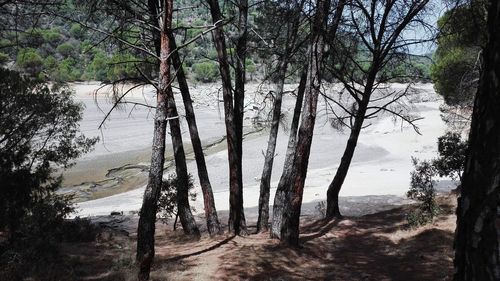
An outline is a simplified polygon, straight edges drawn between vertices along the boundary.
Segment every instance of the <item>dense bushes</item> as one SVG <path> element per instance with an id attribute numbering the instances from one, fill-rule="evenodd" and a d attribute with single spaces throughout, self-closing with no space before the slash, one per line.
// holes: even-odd
<path id="1" fill-rule="evenodd" d="M 87 30 L 78 24 L 64 25 L 60 22 L 60 26 L 53 26 L 36 28 L 30 28 L 18 33 L 7 33 L 5 37 L 1 39 L 0 44 L 2 51 L 0 55 L 0 66 L 8 66 L 30 76 L 41 80 L 62 82 L 84 80 L 114 80 L 126 77 L 138 77 L 139 73 L 133 64 L 141 60 L 129 52 L 122 52 L 112 55 L 107 46 L 96 45 L 95 38 L 90 38 Z M 12 61 L 14 63 L 13 67 L 9 65 Z"/>
<path id="2" fill-rule="evenodd" d="M 69 167 L 73 160 L 89 150 L 96 143 L 97 139 L 89 139 L 79 133 L 82 106 L 74 102 L 69 91 L 62 88 L 52 87 L 39 81 L 26 78 L 15 72 L 0 68 L 0 130 L 0 190 L 0 229 L 7 233 L 8 240 L 3 246 L 8 254 L 2 255 L 2 264 L 8 264 L 18 268 L 36 261 L 32 259 L 50 260 L 49 254 L 54 253 L 55 242 L 61 240 L 63 220 L 73 209 L 69 197 L 58 195 L 54 192 L 60 187 L 61 177 L 56 174 L 57 169 Z"/>

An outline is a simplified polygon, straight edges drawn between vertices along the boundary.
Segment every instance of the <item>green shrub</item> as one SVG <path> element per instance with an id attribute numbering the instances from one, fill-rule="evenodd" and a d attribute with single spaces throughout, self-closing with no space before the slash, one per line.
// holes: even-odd
<path id="1" fill-rule="evenodd" d="M 19 38 L 22 44 L 22 45 L 31 47 L 32 48 L 38 48 L 45 42 L 43 30 L 38 28 L 30 28 L 20 34 Z"/>
<path id="2" fill-rule="evenodd" d="M 82 73 L 80 69 L 79 68 L 80 66 L 76 64 L 75 60 L 71 58 L 66 58 L 58 64 L 58 66 L 57 70 L 55 74 L 52 78 L 56 81 L 63 82 L 80 80 Z"/>
<path id="3" fill-rule="evenodd" d="M 64 57 L 66 58 L 74 55 L 76 50 L 75 51 L 75 47 L 72 44 L 68 43 L 63 43 L 58 46 L 57 45 L 56 51 Z"/>
<path id="4" fill-rule="evenodd" d="M 133 77 L 138 77 L 138 73 L 134 64 L 138 59 L 132 55 L 126 53 L 124 54 L 118 53 L 114 54 L 106 65 L 108 70 L 107 73 L 107 80 L 114 80 Z"/>
<path id="5" fill-rule="evenodd" d="M 0 38 L 0 48 L 5 48 L 13 45 L 13 43 L 8 39 L 4 38 Z"/>
<path id="6" fill-rule="evenodd" d="M 197 63 L 193 64 L 192 69 L 192 70 L 194 74 L 194 78 L 198 81 L 205 82 L 203 83 L 214 82 L 218 80 L 219 74 L 218 67 L 216 63 L 211 61 L 204 61 L 206 62 Z"/>
<path id="7" fill-rule="evenodd" d="M 47 43 L 52 44 L 57 44 L 62 38 L 61 32 L 59 28 L 54 28 L 47 30 L 43 30 L 43 33 L 42 33 L 44 41 Z"/>
<path id="8" fill-rule="evenodd" d="M 87 67 L 85 71 L 85 74 L 87 78 L 99 81 L 103 81 L 107 79 L 108 68 L 109 68 L 107 61 L 108 60 L 104 54 L 104 53 L 100 52 L 96 52 L 91 62 Z"/>
<path id="9" fill-rule="evenodd" d="M 79 39 L 83 39 L 85 35 L 85 31 L 80 24 L 76 23 L 72 24 L 69 31 L 72 37 Z"/>
<path id="10" fill-rule="evenodd" d="M 44 63 L 44 69 L 48 71 L 49 73 L 53 73 L 53 71 L 56 71 L 58 66 L 58 62 L 53 56 L 49 56 L 45 58 Z"/>
<path id="11" fill-rule="evenodd" d="M 461 182 L 461 176 L 464 169 L 466 159 L 467 147 L 467 142 L 462 140 L 460 134 L 451 132 L 447 132 L 446 134 L 438 138 L 438 149 L 439 157 L 433 161 L 433 165 L 438 173 L 440 177 L 448 176 L 455 180 L 458 178 Z"/>
<path id="12" fill-rule="evenodd" d="M 474 61 L 477 55 L 477 51 L 475 52 L 469 48 L 453 48 L 441 55 L 431 67 L 430 72 L 432 78 L 435 84 L 434 85 L 436 92 L 443 96 L 447 104 L 460 104 L 471 100 L 472 98 L 464 88 L 462 81 L 465 77 L 474 71 Z"/>
<path id="13" fill-rule="evenodd" d="M 26 216 L 36 216 L 42 214 L 37 208 L 42 206 L 48 200 L 55 204 L 61 197 L 51 196 L 60 185 L 61 179 L 54 175 L 55 171 L 70 166 L 73 160 L 89 150 L 96 143 L 97 139 L 88 139 L 79 133 L 78 123 L 81 119 L 82 106 L 74 102 L 68 90 L 51 88 L 47 85 L 24 77 L 15 72 L 4 69 L 0 69 L 0 126 L 0 139 L 4 140 L 0 148 L 0 193 L 0 229 L 6 227 L 12 235 L 17 230 Z M 61 207 L 58 212 L 66 211 Z"/>
<path id="14" fill-rule="evenodd" d="M 5 64 L 7 61 L 8 63 L 9 57 L 9 55 L 4 53 L 0 52 L 0 65 Z"/>
<path id="15" fill-rule="evenodd" d="M 93 228 L 89 228 L 87 222 L 82 220 L 69 222 L 73 222 L 69 228 L 63 218 L 73 211 L 71 197 L 61 196 L 53 194 L 49 194 L 33 203 L 29 212 L 23 217 L 21 226 L 17 232 L 19 237 L 17 237 L 8 244 L 4 245 L 6 254 L 0 256 L 0 271 L 7 275 L 9 278 L 2 279 L 2 274 L 0 273 L 0 280 L 23 280 L 31 278 L 35 280 L 65 280 L 74 279 L 72 276 L 73 270 L 62 262 L 59 252 L 59 242 L 63 241 L 80 242 L 94 241 L 96 232 Z M 93 240 L 88 240 L 89 236 Z"/>
<path id="16" fill-rule="evenodd" d="M 420 161 L 412 156 L 412 162 L 414 166 L 415 170 L 411 172 L 411 177 L 410 188 L 407 193 L 407 197 L 419 202 L 418 209 L 407 215 L 407 220 L 410 226 L 414 227 L 428 223 L 438 214 L 439 208 L 435 200 L 436 191 L 434 187 L 436 182 L 433 178 L 438 174 L 431 162 L 427 161 Z"/>
<path id="17" fill-rule="evenodd" d="M 39 81 L 26 78 L 10 70 L 0 69 L 0 139 L 4 140 L 0 148 L 0 194 L 0 231 L 7 233 L 8 241 L 0 241 L 0 280 L 21 280 L 34 276 L 34 280 L 72 280 L 71 270 L 66 267 L 59 257 L 57 245 L 68 233 L 69 228 L 64 228 L 64 218 L 73 211 L 72 197 L 57 195 L 56 190 L 61 186 L 61 177 L 56 176 L 56 172 L 71 166 L 73 160 L 89 150 L 98 139 L 89 139 L 79 133 L 78 124 L 82 117 L 82 106 L 74 102 L 68 90 L 52 87 Z"/>
<path id="18" fill-rule="evenodd" d="M 169 174 L 166 180 L 163 181 L 162 186 L 161 193 L 160 197 L 158 201 L 158 207 L 157 211 L 160 215 L 162 222 L 166 224 L 170 218 L 177 216 L 177 188 L 178 182 L 177 178 L 175 174 Z M 188 190 L 190 190 L 190 196 L 191 201 L 196 201 L 197 194 L 191 190 L 194 188 L 193 178 L 191 174 L 189 174 L 188 185 Z"/>
<path id="19" fill-rule="evenodd" d="M 43 63 L 44 63 L 42 58 L 36 50 L 32 48 L 26 48 L 22 49 L 18 52 L 16 61 L 17 65 L 22 71 L 27 73 L 31 75 L 31 76 L 35 76 L 42 71 L 43 67 Z"/>

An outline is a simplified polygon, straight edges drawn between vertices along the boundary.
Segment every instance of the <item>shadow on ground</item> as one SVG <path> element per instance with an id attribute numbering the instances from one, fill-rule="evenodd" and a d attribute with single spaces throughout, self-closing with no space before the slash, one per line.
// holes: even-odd
<path id="1" fill-rule="evenodd" d="M 267 233 L 244 236 L 235 236 L 223 235 L 211 238 L 204 234 L 201 239 L 192 239 L 182 234 L 182 230 L 172 231 L 172 226 L 158 226 L 156 238 L 156 255 L 151 274 L 151 280 L 420 280 L 449 280 L 452 273 L 452 250 L 454 223 L 455 196 L 449 195 L 440 199 L 441 215 L 435 219 L 433 224 L 416 229 L 407 229 L 405 215 L 416 206 L 406 205 L 360 217 L 348 217 L 328 222 L 311 215 L 303 216 L 301 223 L 301 248 L 290 248 L 280 245 L 278 241 L 269 239 Z M 92 245 L 68 245 L 65 252 L 76 263 L 77 275 L 83 280 L 135 280 L 134 254 L 135 250 L 135 233 L 126 236 L 118 233 L 113 237 L 106 236 Z"/>

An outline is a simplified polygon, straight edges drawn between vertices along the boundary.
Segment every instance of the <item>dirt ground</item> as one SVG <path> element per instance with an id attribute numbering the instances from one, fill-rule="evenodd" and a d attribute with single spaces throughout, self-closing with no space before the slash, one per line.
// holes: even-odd
<path id="1" fill-rule="evenodd" d="M 297 249 L 287 248 L 268 238 L 268 233 L 243 236 L 222 235 L 212 239 L 205 232 L 200 240 L 193 240 L 182 235 L 182 230 L 172 231 L 172 225 L 158 225 L 156 237 L 156 254 L 150 280 L 420 280 L 451 280 L 453 269 L 453 252 L 452 247 L 455 222 L 456 195 L 444 195 L 439 197 L 441 213 L 431 224 L 415 229 L 409 229 L 404 216 L 416 206 L 407 205 L 394 209 L 360 217 L 347 217 L 327 223 L 315 217 L 307 216 L 302 218 L 301 237 L 301 247 Z M 96 242 L 63 244 L 63 253 L 66 260 L 73 265 L 75 276 L 81 280 L 135 280 L 135 243 L 136 233 L 123 231 L 120 232 L 105 228 L 99 235 Z M 251 226 L 249 232 L 256 231 Z"/>

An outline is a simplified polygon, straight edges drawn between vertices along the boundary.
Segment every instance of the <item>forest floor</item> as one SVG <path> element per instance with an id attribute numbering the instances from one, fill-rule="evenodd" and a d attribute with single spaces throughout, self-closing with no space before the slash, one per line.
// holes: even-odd
<path id="1" fill-rule="evenodd" d="M 301 217 L 301 248 L 290 248 L 280 245 L 278 241 L 270 239 L 267 233 L 244 236 L 232 236 L 225 234 L 211 239 L 205 231 L 200 240 L 194 240 L 183 235 L 182 230 L 172 231 L 172 225 L 157 224 L 156 239 L 156 254 L 150 280 L 420 280 L 451 280 L 453 269 L 453 252 L 452 247 L 455 225 L 456 194 L 442 194 L 438 199 L 441 211 L 431 224 L 417 228 L 409 228 L 404 216 L 416 208 L 416 204 L 404 205 L 392 209 L 358 217 L 347 217 L 329 222 L 322 221 L 318 216 L 309 215 Z M 128 218 L 115 223 L 102 224 L 97 241 L 89 243 L 71 243 L 63 244 L 62 251 L 66 262 L 73 267 L 75 277 L 81 280 L 135 280 L 135 262 L 136 220 Z M 255 232 L 255 221 L 249 220 L 249 233 Z M 221 220 L 227 219 L 222 215 Z"/>

